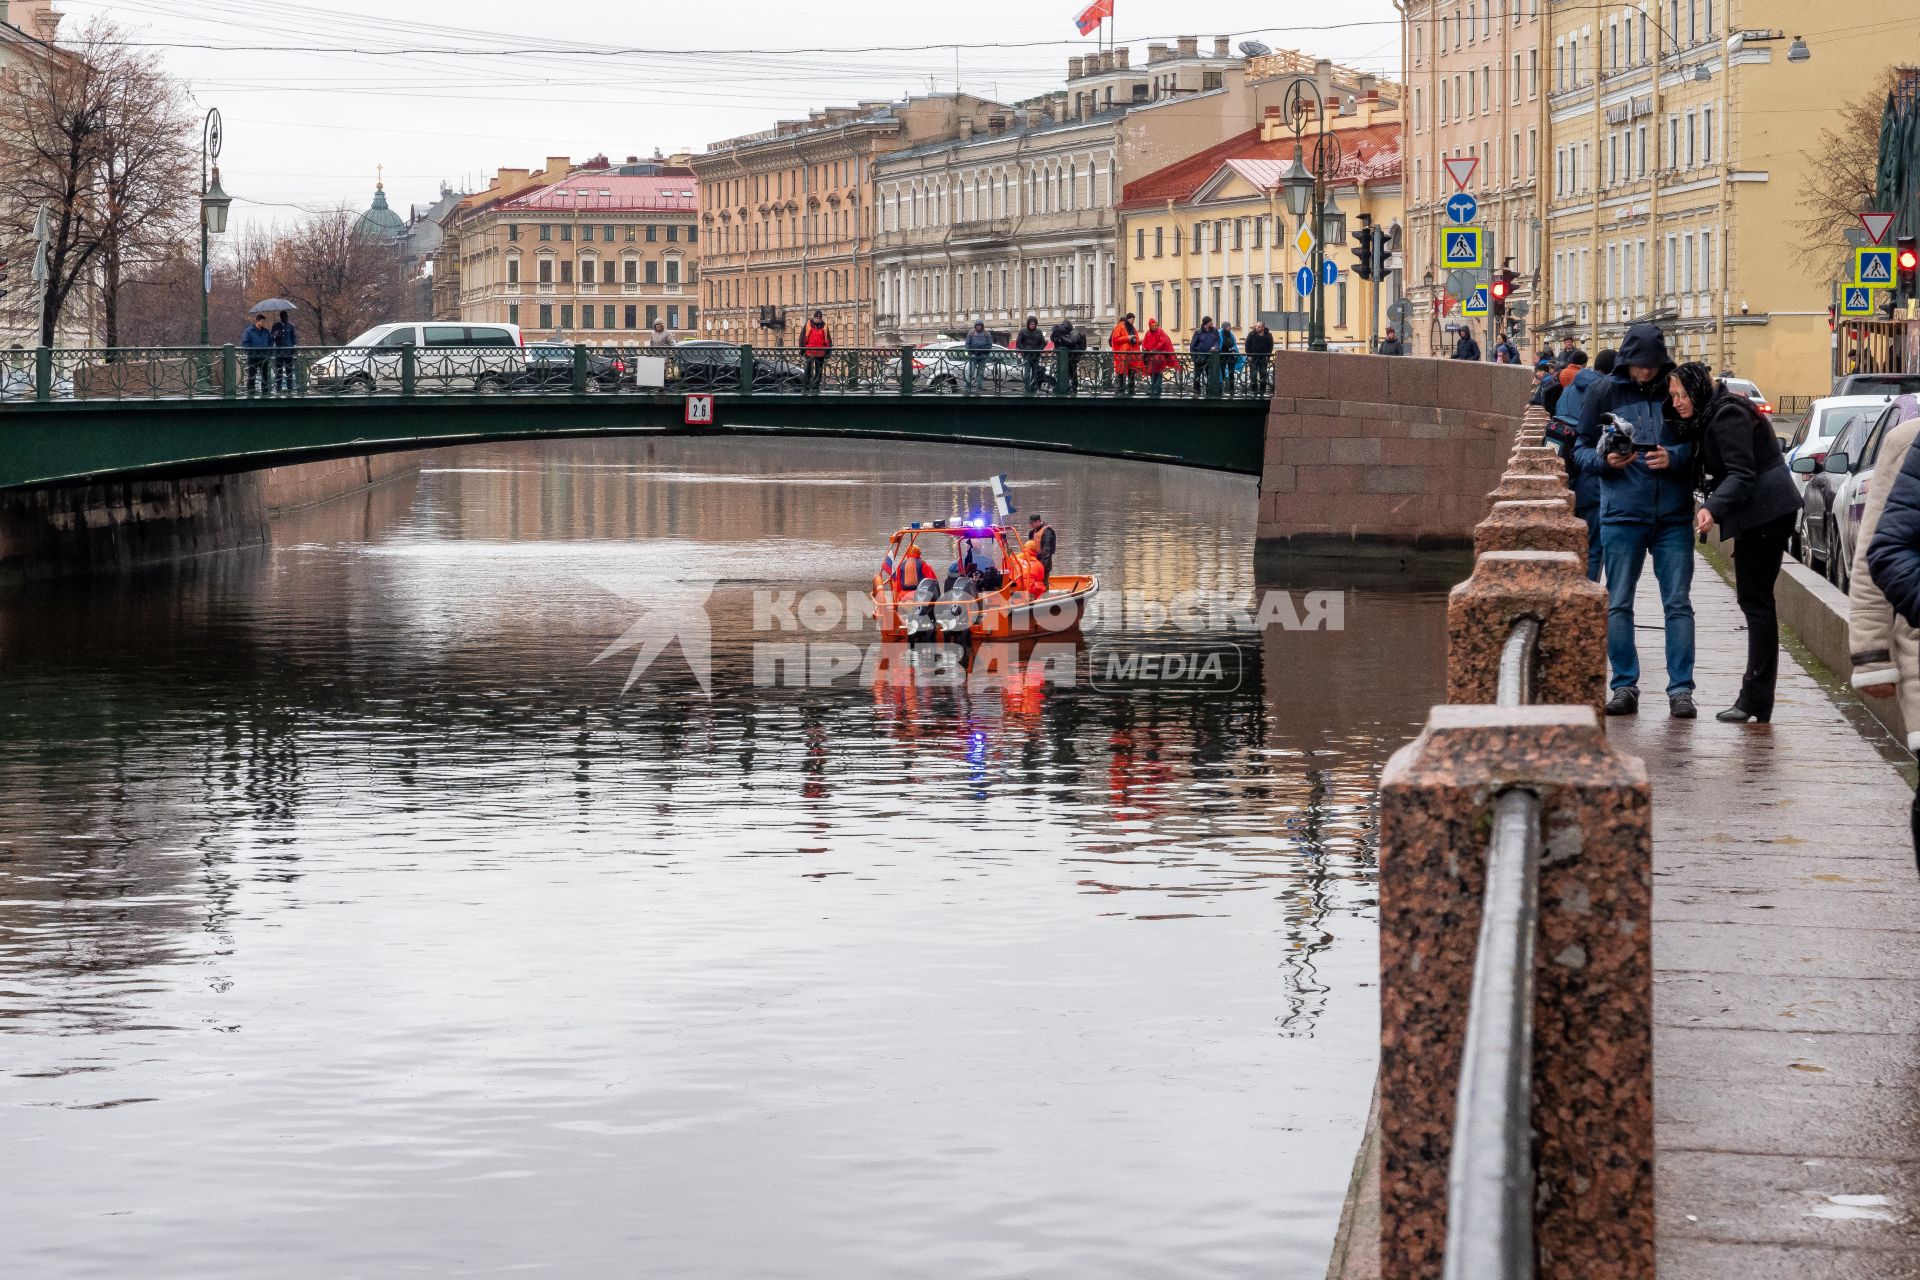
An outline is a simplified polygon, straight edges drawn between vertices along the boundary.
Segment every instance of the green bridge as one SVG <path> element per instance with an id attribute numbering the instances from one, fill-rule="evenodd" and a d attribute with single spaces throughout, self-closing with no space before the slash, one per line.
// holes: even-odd
<path id="1" fill-rule="evenodd" d="M 839 350 L 816 362 L 799 353 L 690 342 L 662 353 L 584 347 L 332 350 L 263 354 L 231 348 L 0 352 L 0 491 L 89 482 L 224 474 L 338 457 L 517 439 L 635 434 L 808 434 L 951 442 L 1076 452 L 1260 475 L 1269 395 L 1265 364 L 1242 356 L 1164 355 L 1152 366 L 1141 357 L 1104 352 L 991 353 L 981 360 L 947 347 Z"/>

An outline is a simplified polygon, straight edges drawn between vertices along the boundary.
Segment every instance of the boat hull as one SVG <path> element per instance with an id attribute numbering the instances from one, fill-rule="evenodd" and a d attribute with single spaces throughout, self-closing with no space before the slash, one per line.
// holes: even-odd
<path id="1" fill-rule="evenodd" d="M 1023 592 L 1000 590 L 980 596 L 921 601 L 882 588 L 874 593 L 875 612 L 883 640 L 946 642 L 1015 639 L 1052 635 L 1070 636 L 1078 633 L 1088 603 L 1098 591 L 1097 574 L 1063 574 L 1053 575 L 1047 591 L 1037 598 Z"/>

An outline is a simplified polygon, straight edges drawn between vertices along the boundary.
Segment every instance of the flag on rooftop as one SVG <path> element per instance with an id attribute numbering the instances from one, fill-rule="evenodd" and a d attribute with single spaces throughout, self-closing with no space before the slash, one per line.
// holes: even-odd
<path id="1" fill-rule="evenodd" d="M 1083 36 L 1093 33 L 1105 19 L 1109 18 L 1113 15 L 1114 0 L 1095 0 L 1075 18 L 1079 34 Z"/>

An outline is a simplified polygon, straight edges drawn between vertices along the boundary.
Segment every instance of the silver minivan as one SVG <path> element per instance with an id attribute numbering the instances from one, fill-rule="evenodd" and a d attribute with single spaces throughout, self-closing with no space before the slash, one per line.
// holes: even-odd
<path id="1" fill-rule="evenodd" d="M 310 386 L 319 391 L 369 394 L 402 389 L 402 349 L 410 343 L 415 349 L 415 388 L 426 393 L 464 391 L 486 394 L 507 391 L 525 372 L 524 342 L 518 325 L 501 323 L 402 322 L 378 325 L 313 361 L 306 371 Z"/>

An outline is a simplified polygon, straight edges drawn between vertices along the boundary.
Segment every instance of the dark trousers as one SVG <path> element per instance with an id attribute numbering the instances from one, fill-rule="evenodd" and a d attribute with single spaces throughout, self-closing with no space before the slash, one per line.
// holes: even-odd
<path id="1" fill-rule="evenodd" d="M 1778 669 L 1779 635 L 1774 589 L 1795 520 L 1790 515 L 1754 528 L 1742 530 L 1734 540 L 1733 557 L 1737 601 L 1746 619 L 1748 631 L 1748 660 L 1736 706 L 1762 720 L 1769 719 L 1773 710 Z"/>
<path id="2" fill-rule="evenodd" d="M 269 371 L 269 356 L 249 354 L 246 358 L 246 394 L 250 397 L 260 394 L 272 392 Z"/>
<path id="3" fill-rule="evenodd" d="M 1602 553 L 1599 509 L 1597 504 L 1589 510 L 1579 514 L 1586 524 L 1588 531 L 1587 576 L 1589 580 L 1597 583 L 1602 580 Z"/>
<path id="4" fill-rule="evenodd" d="M 804 358 L 805 370 L 804 368 L 803 391 L 818 391 L 822 385 L 825 357 L 808 355 Z"/>
<path id="5" fill-rule="evenodd" d="M 1920 791 L 1916 791 L 1910 812 L 1910 823 L 1917 868 L 1920 868 Z"/>

